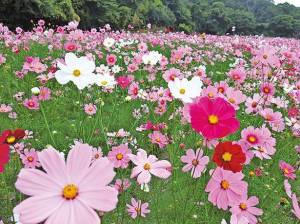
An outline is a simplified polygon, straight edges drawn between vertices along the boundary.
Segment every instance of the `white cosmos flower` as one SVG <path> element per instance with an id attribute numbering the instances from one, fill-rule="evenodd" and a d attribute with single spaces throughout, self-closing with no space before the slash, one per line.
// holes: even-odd
<path id="1" fill-rule="evenodd" d="M 97 75 L 95 78 L 95 84 L 102 87 L 113 88 L 116 83 L 114 76 L 109 74 L 110 73 L 104 73 L 106 74 Z"/>
<path id="2" fill-rule="evenodd" d="M 159 52 L 155 51 L 151 51 L 148 53 L 143 55 L 142 57 L 143 63 L 147 65 L 147 64 L 151 65 L 155 65 L 161 60 L 162 56 Z"/>
<path id="3" fill-rule="evenodd" d="M 106 48 L 111 48 L 113 45 L 114 47 L 115 41 L 113 38 L 108 37 L 104 39 L 103 44 Z"/>
<path id="4" fill-rule="evenodd" d="M 198 76 L 195 76 L 189 81 L 185 78 L 181 80 L 177 78 L 176 77 L 174 81 L 170 81 L 168 84 L 168 86 L 174 98 L 180 99 L 185 103 L 191 103 L 193 100 L 194 98 L 199 97 L 202 91 L 202 87 L 203 83 L 202 82 Z"/>
<path id="5" fill-rule="evenodd" d="M 55 76 L 56 80 L 62 85 L 66 84 L 70 81 L 71 81 L 76 85 L 78 89 L 83 89 L 89 85 L 94 83 L 95 75 L 94 73 L 93 73 L 95 69 L 95 65 L 94 61 L 90 60 L 86 57 L 79 57 L 79 58 L 73 53 L 67 53 L 65 56 L 65 64 L 58 62 L 57 65 L 60 70 L 56 71 Z"/>

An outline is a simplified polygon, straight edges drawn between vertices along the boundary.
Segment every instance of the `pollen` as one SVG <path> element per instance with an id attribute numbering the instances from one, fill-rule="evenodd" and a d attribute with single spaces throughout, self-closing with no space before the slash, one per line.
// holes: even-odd
<path id="1" fill-rule="evenodd" d="M 34 158 L 32 156 L 28 156 L 30 157 L 27 157 L 27 161 L 29 162 L 33 162 Z"/>
<path id="2" fill-rule="evenodd" d="M 104 80 L 105 81 L 101 81 L 101 85 L 105 86 L 106 84 L 107 86 L 108 82 Z"/>
<path id="3" fill-rule="evenodd" d="M 222 155 L 222 159 L 226 162 L 230 162 L 232 158 L 232 154 L 228 152 L 226 152 Z"/>
<path id="4" fill-rule="evenodd" d="M 182 87 L 179 91 L 179 93 L 183 95 L 184 93 L 185 95 L 186 90 L 183 88 Z"/>
<path id="5" fill-rule="evenodd" d="M 241 203 L 239 207 L 240 207 L 241 210 L 246 210 L 247 209 L 247 205 L 245 203 Z"/>
<path id="6" fill-rule="evenodd" d="M 251 135 L 249 136 L 247 137 L 249 138 L 247 138 L 250 143 L 253 143 L 257 142 L 257 138 L 255 136 Z"/>
<path id="7" fill-rule="evenodd" d="M 7 136 L 6 142 L 9 144 L 11 144 L 15 142 L 16 140 L 17 139 L 13 136 L 9 136 L 8 138 Z"/>
<path id="8" fill-rule="evenodd" d="M 144 166 L 144 170 L 150 170 L 151 166 L 149 163 L 145 163 Z"/>
<path id="9" fill-rule="evenodd" d="M 122 153 L 118 153 L 116 156 L 117 161 L 118 160 L 122 160 L 123 158 L 124 157 Z"/>
<path id="10" fill-rule="evenodd" d="M 225 190 L 229 189 L 230 185 L 228 181 L 226 180 L 222 180 L 221 183 L 221 187 L 224 191 Z"/>
<path id="11" fill-rule="evenodd" d="M 75 77 L 79 77 L 81 74 L 81 73 L 79 69 L 75 69 L 73 72 L 73 74 Z"/>
<path id="12" fill-rule="evenodd" d="M 68 184 L 70 185 L 66 185 L 63 189 L 63 197 L 67 200 L 71 200 L 75 199 L 78 195 L 78 190 L 77 186 L 73 184 Z"/>
<path id="13" fill-rule="evenodd" d="M 199 162 L 197 159 L 193 159 L 192 161 L 192 165 L 195 166 L 196 166 L 200 163 Z"/>
<path id="14" fill-rule="evenodd" d="M 217 124 L 219 121 L 219 120 L 218 116 L 214 115 L 210 115 L 208 118 L 209 123 L 213 125 Z"/>

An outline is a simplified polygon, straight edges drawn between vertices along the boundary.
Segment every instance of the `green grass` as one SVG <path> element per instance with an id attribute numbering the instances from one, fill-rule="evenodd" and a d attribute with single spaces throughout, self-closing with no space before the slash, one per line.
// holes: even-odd
<path id="1" fill-rule="evenodd" d="M 159 224 L 211 224 L 220 223 L 222 218 L 229 219 L 229 212 L 220 211 L 208 201 L 208 194 L 203 191 L 209 179 L 208 171 L 200 179 L 192 179 L 190 175 L 181 171 L 183 164 L 179 161 L 184 152 L 178 145 L 183 142 L 187 148 L 197 149 L 201 141 L 201 137 L 191 129 L 189 125 L 182 125 L 178 115 L 172 120 L 168 120 L 169 116 L 182 104 L 178 101 L 170 104 L 166 113 L 162 116 L 156 116 L 153 112 L 155 105 L 146 102 L 150 109 L 150 113 L 145 115 L 139 120 L 132 117 L 133 110 L 146 103 L 141 101 L 124 101 L 127 93 L 119 88 L 112 94 L 104 93 L 95 86 L 89 90 L 78 91 L 73 84 L 62 86 L 54 80 L 48 82 L 46 86 L 52 90 L 52 99 L 42 103 L 42 110 L 36 111 L 30 111 L 25 108 L 12 97 L 18 91 L 25 92 L 25 98 L 30 97 L 32 87 L 40 85 L 36 79 L 36 74 L 30 73 L 22 80 L 16 78 L 14 72 L 21 69 L 25 55 L 37 56 L 43 58 L 50 55 L 54 58 L 63 57 L 63 53 L 58 51 L 49 53 L 47 47 L 35 44 L 31 48 L 29 52 L 22 51 L 17 55 L 12 53 L 7 49 L 2 49 L 7 58 L 7 62 L 0 66 L 0 103 L 12 104 L 18 115 L 18 119 L 14 120 L 8 118 L 6 114 L 0 114 L 0 130 L 17 128 L 17 127 L 34 131 L 34 138 L 26 141 L 33 148 L 41 150 L 50 144 L 59 150 L 67 153 L 74 139 L 80 139 L 94 146 L 101 146 L 106 155 L 109 149 L 106 143 L 106 132 L 111 132 L 123 128 L 131 133 L 137 140 L 138 146 L 149 152 L 155 153 L 160 159 L 168 159 L 173 165 L 172 177 L 167 180 L 159 180 L 155 178 L 151 181 L 149 194 L 141 191 L 138 185 L 133 180 L 131 188 L 120 196 L 118 207 L 115 211 L 106 214 L 102 220 L 106 224 L 154 223 Z M 277 141 L 276 147 L 277 151 L 272 160 L 260 160 L 256 158 L 244 169 L 245 179 L 249 185 L 249 195 L 259 196 L 260 202 L 259 207 L 263 208 L 264 214 L 261 218 L 263 224 L 287 224 L 298 223 L 291 213 L 291 204 L 283 206 L 279 204 L 281 197 L 286 197 L 283 187 L 284 178 L 278 167 L 278 161 L 283 160 L 294 165 L 299 159 L 294 149 L 295 145 L 299 144 L 299 140 L 292 137 L 289 130 L 276 135 Z M 25 198 L 14 187 L 15 180 L 22 165 L 17 155 L 12 155 L 11 160 L 4 173 L 0 174 L 0 215 L 5 223 L 9 223 L 13 207 Z M 166 149 L 161 150 L 151 144 L 148 138 L 148 132 L 137 132 L 135 128 L 150 119 L 154 122 L 166 122 L 168 126 L 167 133 L 174 140 Z M 126 211 L 126 203 L 130 202 L 131 196 L 149 202 L 151 213 L 145 218 L 131 220 Z M 207 70 L 213 74 L 212 78 L 215 82 L 224 79 L 224 75 L 233 59 L 229 56 L 226 62 L 215 62 L 215 65 L 208 65 Z M 260 119 L 254 116 L 246 115 L 239 112 L 238 117 L 241 122 L 241 129 L 251 125 L 260 127 L 262 123 Z M 98 110 L 96 115 L 92 117 L 87 116 L 83 110 L 83 104 L 94 102 L 100 99 L 105 103 L 101 107 L 101 102 L 97 104 Z M 260 166 L 265 173 L 260 177 L 251 177 L 247 174 Z M 129 178 L 131 169 L 122 170 L 118 169 L 116 177 Z M 166 87 L 166 83 L 162 79 L 160 73 L 153 85 Z M 300 185 L 298 180 L 292 182 L 293 191 L 300 192 Z M 147 73 L 138 71 L 135 76 L 145 79 Z M 235 140 L 240 139 L 240 131 L 228 139 Z M 205 154 L 212 156 L 212 150 L 204 149 Z M 207 170 L 214 168 L 214 164 L 210 163 Z M 142 88 L 150 87 L 150 83 L 145 83 Z M 170 51 L 166 48 L 163 53 L 169 55 Z M 61 95 L 56 95 L 57 91 L 61 91 Z M 99 133 L 95 134 L 97 128 Z"/>

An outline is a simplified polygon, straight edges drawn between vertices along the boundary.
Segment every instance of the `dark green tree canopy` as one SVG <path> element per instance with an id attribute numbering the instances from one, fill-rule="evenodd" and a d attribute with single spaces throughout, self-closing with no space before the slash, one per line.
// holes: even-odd
<path id="1" fill-rule="evenodd" d="M 102 26 L 108 22 L 115 29 L 126 28 L 129 24 L 134 26 L 137 29 L 144 28 L 147 23 L 151 23 L 154 28 L 158 28 L 171 27 L 175 30 L 190 32 L 203 32 L 215 34 L 226 34 L 234 25 L 236 28 L 236 33 L 243 35 L 262 34 L 273 36 L 300 37 L 300 9 L 287 3 L 275 5 L 273 0 L 20 0 L 0 0 L 0 21 L 12 28 L 19 26 L 28 29 L 32 27 L 31 19 L 35 21 L 42 18 L 54 25 L 64 24 L 72 20 L 80 21 L 80 27 L 85 29 Z"/>

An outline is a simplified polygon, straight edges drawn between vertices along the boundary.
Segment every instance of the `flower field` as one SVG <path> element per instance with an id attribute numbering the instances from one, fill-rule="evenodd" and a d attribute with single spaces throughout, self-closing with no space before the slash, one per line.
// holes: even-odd
<path id="1" fill-rule="evenodd" d="M 19 28 L 11 31 L 0 23 L 0 207 L 0 223 L 44 224 L 100 224 L 154 223 L 159 224 L 248 224 L 287 224 L 298 223 L 300 216 L 300 187 L 298 178 L 300 161 L 300 40 L 257 36 L 215 36 L 211 35 L 155 32 L 150 29 L 141 32 L 127 31 L 112 31 L 109 24 L 102 28 L 81 31 L 75 21 L 52 29 L 47 27 L 42 19 L 30 33 Z"/>

